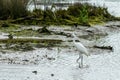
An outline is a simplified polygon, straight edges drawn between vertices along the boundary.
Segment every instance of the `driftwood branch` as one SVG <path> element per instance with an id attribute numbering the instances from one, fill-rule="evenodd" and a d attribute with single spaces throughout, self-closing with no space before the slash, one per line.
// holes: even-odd
<path id="1" fill-rule="evenodd" d="M 109 46 L 98 46 L 96 45 L 92 47 L 102 49 L 112 50 L 113 52 L 113 47 Z"/>

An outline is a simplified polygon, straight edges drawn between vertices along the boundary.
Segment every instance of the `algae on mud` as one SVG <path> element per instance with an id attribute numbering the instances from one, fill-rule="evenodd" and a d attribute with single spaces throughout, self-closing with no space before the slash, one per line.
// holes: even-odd
<path id="1" fill-rule="evenodd" d="M 54 39 L 36 39 L 28 38 L 30 39 L 24 38 L 18 38 L 14 39 L 15 38 L 11 39 L 0 39 L 0 49 L 2 53 L 2 51 L 6 52 L 6 50 L 9 51 L 9 50 L 12 51 L 30 51 L 35 49 L 33 48 L 39 48 L 48 47 L 52 47 L 57 46 L 61 44 L 61 42 L 64 42 L 62 40 Z"/>

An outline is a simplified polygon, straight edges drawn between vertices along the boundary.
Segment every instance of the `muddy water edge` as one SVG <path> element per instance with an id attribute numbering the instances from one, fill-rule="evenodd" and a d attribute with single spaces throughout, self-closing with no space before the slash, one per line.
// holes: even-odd
<path id="1" fill-rule="evenodd" d="M 49 50 L 54 51 L 55 48 L 58 52 L 61 51 L 65 51 L 76 52 L 76 50 L 72 44 L 72 41 L 73 39 L 71 35 L 72 32 L 75 32 L 77 36 L 78 36 L 80 40 L 88 49 L 91 54 L 95 55 L 100 54 L 104 54 L 104 53 L 113 51 L 113 48 L 110 46 L 99 46 L 98 44 L 101 39 L 104 39 L 104 37 L 112 33 L 119 31 L 120 27 L 120 22 L 118 21 L 114 22 L 108 22 L 102 25 L 96 25 L 91 27 L 85 26 L 79 26 L 73 30 L 73 26 L 57 26 L 57 29 L 56 26 L 49 26 L 49 28 L 46 28 L 51 32 L 49 33 L 40 33 L 39 30 L 43 28 L 42 27 L 34 26 L 28 26 L 20 27 L 17 29 L 12 29 L 13 33 L 12 32 L 13 39 L 9 39 L 8 35 L 9 31 L 1 30 L 2 31 L 1 34 L 2 35 L 0 41 L 0 52 L 1 56 L 0 58 L 0 62 L 5 63 L 3 62 L 10 63 L 14 63 L 16 64 L 15 60 L 18 59 L 18 62 L 22 56 L 21 57 L 17 57 L 18 54 L 21 55 L 19 53 L 23 53 L 24 55 L 29 52 L 32 53 L 30 52 L 34 51 L 38 49 L 42 49 L 45 48 Z M 23 59 L 22 61 L 22 65 L 24 61 L 26 61 L 29 65 L 30 60 L 29 59 L 25 60 Z M 37 58 L 37 57 L 38 56 L 32 58 L 36 59 Z M 36 63 L 36 61 L 35 60 L 32 62 Z M 31 54 L 29 54 L 32 56 L 35 56 Z M 13 56 L 14 54 L 17 56 Z M 32 33 L 32 34 L 30 33 L 31 31 Z M 11 58 L 10 58 L 11 56 L 13 57 Z M 7 44 L 6 42 L 7 40 Z M 10 30 L 11 32 L 11 29 Z M 5 57 L 2 57 L 3 56 Z"/>

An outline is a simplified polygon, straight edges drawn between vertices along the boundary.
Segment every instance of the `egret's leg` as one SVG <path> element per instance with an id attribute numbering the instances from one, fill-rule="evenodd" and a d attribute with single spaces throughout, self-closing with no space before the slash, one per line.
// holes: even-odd
<path id="1" fill-rule="evenodd" d="M 79 68 L 81 68 L 81 66 L 79 62 L 79 60 L 82 59 L 82 56 L 79 52 L 79 58 L 75 61 L 78 63 L 79 63 Z M 83 60 L 81 60 L 81 61 L 82 61 Z M 82 63 L 81 62 L 81 64 L 82 64 Z"/>
<path id="2" fill-rule="evenodd" d="M 81 66 L 83 69 L 83 55 L 81 53 Z"/>
<path id="3" fill-rule="evenodd" d="M 78 65 L 79 63 L 79 68 L 81 68 L 81 66 L 79 60 L 80 58 L 81 60 L 81 56 L 80 55 L 78 59 L 77 60 Z"/>
<path id="4" fill-rule="evenodd" d="M 78 63 L 81 57 L 80 55 L 76 61 Z"/>

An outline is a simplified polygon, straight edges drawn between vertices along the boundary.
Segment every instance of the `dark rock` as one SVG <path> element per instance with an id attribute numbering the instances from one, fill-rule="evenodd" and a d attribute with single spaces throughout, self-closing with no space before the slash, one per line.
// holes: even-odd
<path id="1" fill-rule="evenodd" d="M 33 74 L 37 75 L 37 71 L 32 71 L 32 73 L 35 73 Z"/>
<path id="2" fill-rule="evenodd" d="M 36 56 L 39 57 L 39 55 Z"/>
<path id="3" fill-rule="evenodd" d="M 51 58 L 49 57 L 46 59 L 51 60 L 55 60 L 55 58 Z"/>
<path id="4" fill-rule="evenodd" d="M 27 62 L 30 60 L 24 59 L 26 60 L 21 60 Z"/>
<path id="5" fill-rule="evenodd" d="M 52 78 L 54 75 L 55 74 L 51 74 Z"/>

